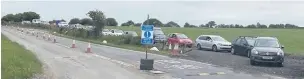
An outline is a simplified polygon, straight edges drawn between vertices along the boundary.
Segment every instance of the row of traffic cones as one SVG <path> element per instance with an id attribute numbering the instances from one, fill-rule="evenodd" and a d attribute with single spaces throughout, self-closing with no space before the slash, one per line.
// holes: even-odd
<path id="1" fill-rule="evenodd" d="M 91 43 L 88 43 L 88 46 L 85 53 L 92 53 L 91 48 Z M 51 36 L 49 33 L 47 38 L 46 38 L 46 34 L 43 34 L 42 38 L 43 36 L 43 39 L 47 39 L 49 41 L 51 41 Z M 74 39 L 71 47 L 72 48 L 76 48 L 75 41 Z M 57 41 L 54 35 L 53 39 L 53 43 L 57 43 Z M 108 42 L 104 40 L 103 43 L 107 43 Z M 39 37 L 37 32 L 36 37 Z M 23 31 L 23 27 L 21 31 L 22 33 Z M 29 34 L 29 32 L 26 33 Z M 34 35 L 34 33 L 31 34 Z"/>
<path id="2" fill-rule="evenodd" d="M 88 47 L 87 48 L 86 53 L 92 53 L 91 48 L 91 43 L 88 43 Z M 76 48 L 75 40 L 73 40 L 71 48 Z"/>
<path id="3" fill-rule="evenodd" d="M 171 50 L 171 55 L 176 56 L 179 54 L 179 44 L 178 43 L 174 44 L 174 46 L 172 50 L 172 46 L 170 42 L 168 49 Z"/>

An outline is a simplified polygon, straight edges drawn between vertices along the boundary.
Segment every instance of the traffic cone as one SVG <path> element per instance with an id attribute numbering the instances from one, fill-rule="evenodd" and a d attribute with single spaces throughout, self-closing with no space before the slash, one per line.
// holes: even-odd
<path id="1" fill-rule="evenodd" d="M 76 48 L 75 44 L 75 40 L 73 40 L 72 47 L 70 48 Z"/>
<path id="2" fill-rule="evenodd" d="M 174 47 L 172 51 L 172 55 L 177 55 L 178 54 L 178 50 L 179 46 L 178 44 L 174 44 Z"/>
<path id="3" fill-rule="evenodd" d="M 48 35 L 48 40 L 52 40 L 51 39 L 50 37 L 52 36 Z"/>
<path id="4" fill-rule="evenodd" d="M 38 33 L 37 31 L 36 36 L 38 39 Z"/>
<path id="5" fill-rule="evenodd" d="M 172 48 L 172 46 L 170 42 L 168 49 L 171 50 Z"/>
<path id="6" fill-rule="evenodd" d="M 45 39 L 45 34 L 43 34 L 43 39 Z"/>
<path id="7" fill-rule="evenodd" d="M 89 42 L 86 53 L 91 53 L 91 46 Z"/>
<path id="8" fill-rule="evenodd" d="M 56 38 L 54 36 L 53 43 L 56 43 Z"/>

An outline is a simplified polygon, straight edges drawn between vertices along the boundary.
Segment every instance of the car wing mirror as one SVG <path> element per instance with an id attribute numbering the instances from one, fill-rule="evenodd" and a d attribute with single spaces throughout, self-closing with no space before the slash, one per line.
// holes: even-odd
<path id="1" fill-rule="evenodd" d="M 243 45 L 246 46 L 250 46 L 248 44 L 244 43 Z"/>
<path id="2" fill-rule="evenodd" d="M 281 48 L 284 49 L 284 45 L 281 45 Z"/>

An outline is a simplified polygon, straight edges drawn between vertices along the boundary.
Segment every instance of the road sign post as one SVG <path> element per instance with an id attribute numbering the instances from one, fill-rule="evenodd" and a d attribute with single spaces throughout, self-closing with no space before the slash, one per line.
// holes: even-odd
<path id="1" fill-rule="evenodd" d="M 141 44 L 145 45 L 146 53 L 145 59 L 141 59 L 140 64 L 140 70 L 151 70 L 153 69 L 153 65 L 154 61 L 153 59 L 148 59 L 148 54 L 147 56 L 148 50 L 148 45 L 153 45 L 153 30 L 154 26 L 152 25 L 142 25 L 141 28 L 142 31 L 141 36 Z"/>

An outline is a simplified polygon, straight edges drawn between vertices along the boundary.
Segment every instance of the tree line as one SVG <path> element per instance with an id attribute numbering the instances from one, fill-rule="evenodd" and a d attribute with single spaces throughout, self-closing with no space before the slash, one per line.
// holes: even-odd
<path id="1" fill-rule="evenodd" d="M 14 14 L 8 14 L 2 17 L 1 20 L 1 21 L 8 22 L 17 22 L 28 21 L 32 21 L 34 19 L 40 19 L 40 15 L 34 12 L 33 12 L 29 11 L 31 12 L 26 12 Z"/>
<path id="2" fill-rule="evenodd" d="M 246 25 L 246 26 L 238 24 L 216 24 L 216 22 L 214 21 L 210 21 L 204 24 L 196 25 L 189 24 L 187 21 L 183 26 L 183 27 L 188 28 L 195 28 L 199 27 L 206 28 L 298 28 L 299 26 L 292 24 L 268 24 L 270 25 L 260 24 L 259 22 L 255 24 Z M 12 14 L 8 14 L 2 17 L 1 20 L 5 22 L 9 22 L 11 21 L 16 22 L 27 21 L 31 21 L 34 19 L 40 19 L 40 15 L 34 12 L 24 12 L 22 13 Z M 151 18 L 149 19 L 144 21 L 143 24 L 145 24 L 153 25 L 156 27 L 182 27 L 173 21 L 170 21 L 164 24 L 159 20 L 155 18 Z M 69 24 L 75 24 L 90 25 L 94 25 L 94 21 L 91 16 L 91 18 L 84 18 L 80 19 L 78 18 L 74 18 L 69 21 Z M 118 23 L 115 18 L 106 18 L 104 17 L 105 26 L 118 26 Z M 128 22 L 121 23 L 120 27 L 121 26 L 141 26 L 142 24 L 143 23 L 136 23 L 131 20 L 126 21 Z M 48 22 L 50 23 L 55 23 L 55 20 L 51 21 Z M 64 21 L 66 20 L 61 20 Z M 150 23 L 147 23 L 148 22 Z"/>

